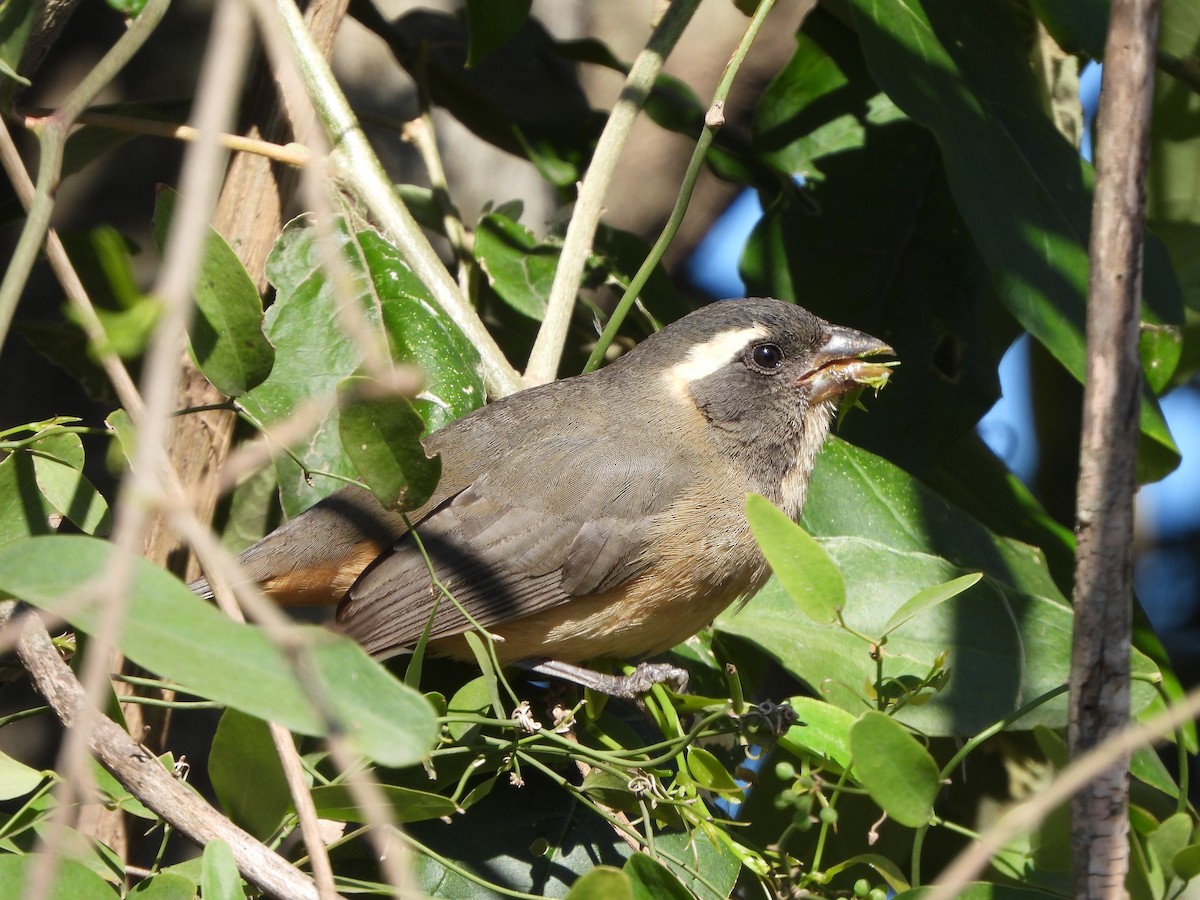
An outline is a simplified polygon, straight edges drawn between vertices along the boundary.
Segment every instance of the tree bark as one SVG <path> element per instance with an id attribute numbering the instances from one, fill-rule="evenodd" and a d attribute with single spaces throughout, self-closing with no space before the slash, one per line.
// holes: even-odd
<path id="1" fill-rule="evenodd" d="M 1076 518 L 1077 547 L 1074 602 L 1076 614 L 1071 673 L 1071 698 L 1068 744 L 1074 758 L 1126 726 L 1129 718 L 1133 500 L 1142 378 L 1138 348 L 1148 137 L 1159 14 L 1159 0 L 1113 0 L 1108 33 L 1096 145 L 1097 171 L 1090 251 L 1091 261 L 1087 331 L 1088 352 Z M 1128 755 L 1078 793 L 1072 803 L 1072 863 L 1074 896 L 1082 898 L 1124 897 L 1128 862 Z"/>

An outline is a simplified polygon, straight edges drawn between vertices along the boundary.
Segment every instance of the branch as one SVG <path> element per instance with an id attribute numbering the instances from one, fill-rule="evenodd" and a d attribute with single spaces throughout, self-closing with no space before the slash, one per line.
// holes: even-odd
<path id="1" fill-rule="evenodd" d="M 22 633 L 15 650 L 39 690 L 67 728 L 79 728 L 86 734 L 88 747 L 105 768 L 149 808 L 201 847 L 212 840 L 223 840 L 231 847 L 237 867 L 246 880 L 267 894 L 286 899 L 318 900 L 318 891 L 310 878 L 217 812 L 197 794 L 165 769 L 159 760 L 134 741 L 126 732 L 91 706 L 81 685 L 56 651 L 41 620 L 35 614 L 25 614 Z M 9 602 L 0 607 L 0 624 L 12 618 L 15 603 Z"/>
<path id="2" fill-rule="evenodd" d="M 1142 377 L 1138 349 L 1147 154 L 1160 0 L 1113 0 L 1100 104 L 1087 323 L 1087 358 L 1076 521 L 1075 624 L 1070 682 L 1069 751 L 1075 758 L 1124 729 L 1129 720 L 1133 517 L 1138 419 Z M 1128 862 L 1128 755 L 1116 758 L 1072 802 L 1072 847 L 1074 895 L 1097 897 L 1123 896 Z"/>
<path id="3" fill-rule="evenodd" d="M 673 0 L 643 51 L 636 58 L 598 142 L 587 171 L 579 187 L 577 200 L 566 232 L 548 303 L 546 315 L 536 339 L 524 377 L 527 386 L 550 382 L 556 377 L 566 335 L 583 271 L 603 209 L 603 203 L 619 157 L 636 117 L 654 84 L 664 62 L 697 8 L 700 0 Z"/>

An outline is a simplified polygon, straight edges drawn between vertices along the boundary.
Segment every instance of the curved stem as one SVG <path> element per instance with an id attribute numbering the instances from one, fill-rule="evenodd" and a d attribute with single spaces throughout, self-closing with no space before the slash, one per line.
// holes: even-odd
<path id="1" fill-rule="evenodd" d="M 699 0 L 676 0 L 670 5 L 646 46 L 633 63 L 617 102 L 608 119 L 580 187 L 572 216 L 568 225 L 550 294 L 546 315 L 535 342 L 524 376 L 526 386 L 550 382 L 556 377 L 569 324 L 584 268 L 603 209 L 603 203 L 619 157 L 637 115 L 650 92 L 666 58 L 675 45 L 699 4 Z"/>
<path id="2" fill-rule="evenodd" d="M 689 205 L 694 187 L 716 133 L 724 123 L 724 106 L 734 80 L 767 15 L 774 5 L 775 0 L 762 0 L 726 67 L 714 93 L 711 106 L 705 117 L 705 123 L 684 175 L 678 198 L 667 222 L 646 259 L 630 283 L 608 322 L 584 368 L 584 373 L 592 371 L 598 366 L 620 327 L 628 311 L 644 287 L 680 227 Z M 525 379 L 532 380 L 528 369 Z M 559 270 L 560 275 L 564 265 L 560 261 Z M 553 309 L 554 297 L 552 293 L 551 304 Z M 564 262 L 567 248 L 564 244 Z M 556 275 L 555 288 L 559 284 Z"/>

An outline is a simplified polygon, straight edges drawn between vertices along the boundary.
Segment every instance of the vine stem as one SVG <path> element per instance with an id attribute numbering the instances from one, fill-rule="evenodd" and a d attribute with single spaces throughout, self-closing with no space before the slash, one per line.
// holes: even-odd
<path id="1" fill-rule="evenodd" d="M 603 209 L 603 204 L 621 152 L 627 140 L 634 121 L 650 92 L 665 61 L 698 7 L 700 0 L 673 0 L 647 44 L 635 60 L 600 137 L 584 178 L 580 184 L 574 210 L 567 228 L 550 294 L 545 318 L 537 336 L 524 376 L 525 385 L 531 386 L 548 382 L 556 377 L 571 316 L 574 308 L 582 274 Z"/>
<path id="2" fill-rule="evenodd" d="M 725 68 L 704 121 L 704 126 L 684 175 L 676 202 L 667 222 L 647 257 L 627 288 L 604 329 L 584 368 L 584 372 L 591 372 L 598 366 L 616 335 L 626 315 L 676 235 L 688 208 L 694 188 L 716 133 L 725 124 L 724 107 L 736 76 L 765 19 L 775 4 L 775 0 L 762 0 Z M 567 248 L 564 243 L 563 258 L 565 262 Z M 579 214 L 578 205 L 572 226 Z M 527 369 L 526 381 L 532 380 Z M 564 269 L 560 261 L 559 274 Z M 552 292 L 551 309 L 555 301 Z M 572 235 L 568 228 L 567 241 Z M 559 284 L 556 274 L 555 287 Z"/>

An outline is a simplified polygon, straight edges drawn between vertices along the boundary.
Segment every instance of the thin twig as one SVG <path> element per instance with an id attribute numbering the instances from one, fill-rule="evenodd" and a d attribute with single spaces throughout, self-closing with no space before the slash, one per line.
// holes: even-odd
<path id="1" fill-rule="evenodd" d="M 725 105 L 734 80 L 775 0 L 762 0 L 737 47 L 731 57 L 714 92 L 713 99 L 704 121 L 704 126 L 682 180 L 679 194 L 673 209 L 660 235 L 619 301 L 587 361 L 583 372 L 591 372 L 598 366 L 615 337 L 627 313 L 651 276 L 682 223 L 690 202 L 695 184 L 702 170 L 709 149 L 717 132 L 725 123 Z"/>
<path id="2" fill-rule="evenodd" d="M 699 5 L 699 0 L 673 0 L 644 48 L 633 63 L 617 101 L 604 127 L 585 175 L 579 186 L 578 195 L 564 239 L 543 322 L 535 342 L 523 379 L 527 386 L 543 384 L 556 378 L 583 271 L 603 209 L 603 204 L 620 155 L 637 115 L 654 85 L 663 64 Z"/>

